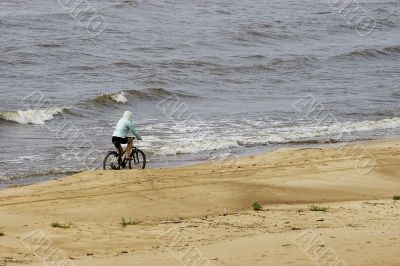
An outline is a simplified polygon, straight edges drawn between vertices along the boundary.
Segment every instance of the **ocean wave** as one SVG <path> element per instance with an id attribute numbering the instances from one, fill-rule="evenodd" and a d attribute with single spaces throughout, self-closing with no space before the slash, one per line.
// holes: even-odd
<path id="1" fill-rule="evenodd" d="M 389 56 L 400 55 L 400 46 L 398 45 L 396 46 L 389 46 L 381 48 L 373 48 L 357 49 L 353 51 L 336 56 L 335 57 L 335 58 L 342 59 L 354 59 L 365 58 L 370 59 Z"/>
<path id="2" fill-rule="evenodd" d="M 267 71 L 289 71 L 287 70 L 295 71 L 313 68 L 318 61 L 318 60 L 315 56 L 295 56 L 284 58 L 275 58 L 270 61 L 266 61 L 262 63 L 250 64 L 240 65 L 209 68 L 209 72 L 213 74 L 221 74 L 244 73 L 261 73 Z"/>
<path id="3" fill-rule="evenodd" d="M 273 68 L 292 69 L 296 69 L 300 68 L 300 69 L 305 67 L 307 68 L 311 68 L 318 60 L 316 57 L 312 56 L 294 56 L 294 57 L 286 59 L 282 59 L 280 58 L 272 60 L 269 65 L 275 67 Z"/>
<path id="4" fill-rule="evenodd" d="M 361 31 L 365 30 L 366 32 L 372 28 L 364 28 L 360 25 L 352 23 L 348 23 L 344 21 L 339 17 L 337 19 L 337 23 L 328 26 L 328 31 L 333 34 L 354 33 L 356 29 L 357 30 L 361 30 Z M 398 28 L 399 26 L 398 22 L 396 22 L 396 19 L 390 18 L 384 18 L 374 17 L 374 30 L 384 30 L 392 28 Z"/>
<path id="5" fill-rule="evenodd" d="M 391 129 L 395 128 L 400 127 L 400 117 L 394 117 L 390 118 L 387 118 L 379 120 L 371 121 L 373 120 L 355 121 L 349 121 L 337 123 L 330 126 L 320 127 L 324 130 L 330 132 L 349 133 L 361 131 L 367 131 L 378 130 Z"/>
<path id="6" fill-rule="evenodd" d="M 183 155 L 184 154 L 194 154 L 203 152 L 210 153 L 216 151 L 228 149 L 234 147 L 239 147 L 238 143 L 235 139 L 220 137 L 216 139 L 196 139 L 182 138 L 178 141 L 171 147 L 169 142 L 163 142 L 159 143 L 158 147 L 154 147 L 150 142 L 146 144 L 146 140 L 144 141 L 143 146 L 147 153 L 152 154 L 158 156 Z"/>
<path id="7" fill-rule="evenodd" d="M 153 99 L 157 99 L 155 100 L 161 99 L 167 96 L 177 96 L 185 98 L 197 98 L 198 96 L 191 94 L 184 93 L 167 90 L 163 88 L 148 88 L 150 89 L 140 90 L 125 90 L 126 93 L 133 96 L 136 96 L 144 98 Z"/>
<path id="8" fill-rule="evenodd" d="M 278 23 L 269 24 L 271 23 L 261 23 L 255 22 L 257 23 L 251 23 L 239 26 L 239 32 L 231 33 L 229 37 L 236 41 L 247 42 L 263 42 L 285 40 L 294 40 L 299 39 L 300 35 L 295 31 L 289 32 L 290 29 L 283 25 L 279 25 Z"/>
<path id="9" fill-rule="evenodd" d="M 115 8 L 121 8 L 136 7 L 144 3 L 144 1 L 142 0 L 124 0 L 120 3 L 116 4 L 110 7 Z"/>
<path id="10" fill-rule="evenodd" d="M 171 68 L 177 70 L 183 70 L 195 68 L 196 69 L 200 68 L 205 69 L 211 68 L 212 67 L 216 67 L 220 66 L 220 64 L 215 62 L 213 62 L 210 60 L 163 60 L 161 61 L 156 63 L 156 66 L 162 68 Z M 215 59 L 214 56 L 213 59 Z"/>
<path id="11" fill-rule="evenodd" d="M 63 45 L 65 44 L 49 43 L 40 43 L 42 44 L 37 44 L 38 47 L 47 48 L 57 48 L 65 46 Z"/>
<path id="12" fill-rule="evenodd" d="M 196 135 L 197 130 L 190 126 L 183 126 L 179 127 L 179 131 L 170 132 L 177 140 L 173 141 L 163 139 L 159 139 L 155 136 L 149 136 L 148 143 L 145 138 L 144 145 L 145 149 L 152 152 L 152 154 L 161 156 L 202 153 L 211 154 L 218 154 L 222 151 L 243 147 L 249 148 L 266 146 L 271 145 L 308 145 L 331 144 L 351 141 L 356 140 L 366 140 L 371 139 L 361 135 L 353 134 L 358 132 L 367 131 L 386 130 L 391 129 L 400 128 L 400 117 L 395 117 L 372 121 L 348 121 L 317 126 L 309 125 L 298 126 L 276 127 L 266 125 L 265 123 L 241 124 L 240 131 L 229 130 L 231 134 L 227 135 L 223 132 L 207 131 L 211 128 L 215 127 L 215 124 L 202 126 L 202 130 L 207 132 L 207 134 Z M 231 124 L 238 124 L 238 121 L 232 121 Z M 210 138 L 206 136 L 215 136 Z"/>
<path id="13" fill-rule="evenodd" d="M 388 27 L 394 28 L 398 27 L 398 24 L 396 22 L 389 18 L 385 18 L 381 19 L 376 19 L 376 28 L 380 29 Z"/>
<path id="14" fill-rule="evenodd" d="M 62 113 L 69 108 L 51 107 L 50 108 L 42 109 L 16 110 L 18 111 L 0 111 L 0 120 L 14 122 L 21 124 L 32 124 L 43 125 L 46 121 L 51 120 L 57 115 Z"/>
<path id="15" fill-rule="evenodd" d="M 109 105 L 117 103 L 121 103 L 122 104 L 127 102 L 128 101 L 127 99 L 124 91 L 121 91 L 119 92 L 107 94 L 101 94 L 97 96 L 93 99 L 88 100 L 87 103 L 100 106 L 105 105 Z"/>
<path id="16" fill-rule="evenodd" d="M 141 68 L 141 65 L 132 63 L 133 62 L 124 61 L 120 61 L 118 62 L 113 63 L 114 66 L 121 67 L 137 68 Z"/>
<path id="17" fill-rule="evenodd" d="M 400 127 L 400 117 L 394 117 L 373 121 L 350 121 L 335 123 L 329 125 L 311 126 L 301 126 L 282 128 L 275 132 L 274 129 L 265 131 L 264 132 L 261 128 L 258 136 L 249 137 L 245 137 L 238 139 L 238 143 L 242 146 L 253 146 L 275 144 L 324 144 L 348 141 L 354 138 L 353 133 L 367 131 L 386 130 Z"/>
<path id="18" fill-rule="evenodd" d="M 150 89 L 138 90 L 133 89 L 123 90 L 118 92 L 106 94 L 99 94 L 96 98 L 92 99 L 86 101 L 87 104 L 99 106 L 108 106 L 116 104 L 123 104 L 131 100 L 159 100 L 171 96 L 176 96 L 186 98 L 199 97 L 197 96 L 179 92 L 175 92 L 171 91 L 161 88 L 148 88 Z"/>

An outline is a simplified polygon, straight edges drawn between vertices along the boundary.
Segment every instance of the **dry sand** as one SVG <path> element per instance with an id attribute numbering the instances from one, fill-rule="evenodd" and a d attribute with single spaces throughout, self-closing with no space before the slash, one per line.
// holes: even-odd
<path id="1" fill-rule="evenodd" d="M 344 265 L 400 265 L 400 201 L 393 201 L 392 196 L 400 194 L 400 139 L 362 143 L 366 150 L 361 153 L 355 153 L 361 146 L 348 146 L 341 148 L 285 149 L 228 162 L 221 168 L 216 164 L 210 163 L 178 168 L 117 171 L 91 171 L 44 183 L 0 191 L 0 229 L 5 235 L 0 237 L 0 265 L 113 265 L 210 265 Z M 366 154 L 371 155 L 377 160 L 372 169 L 354 167 Z M 68 229 L 50 227 L 52 222 L 72 223 Z M 141 222 L 135 225 L 121 226 L 121 217 Z M 256 200 L 263 205 L 263 211 L 252 211 L 251 206 Z M 310 211 L 312 204 L 329 208 L 325 211 Z"/>

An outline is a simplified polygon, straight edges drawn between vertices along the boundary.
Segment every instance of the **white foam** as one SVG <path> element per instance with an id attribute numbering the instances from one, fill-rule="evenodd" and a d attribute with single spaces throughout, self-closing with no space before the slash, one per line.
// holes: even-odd
<path id="1" fill-rule="evenodd" d="M 382 130 L 392 129 L 400 127 L 400 117 L 394 117 L 375 121 L 371 121 L 367 120 L 363 121 L 350 121 L 335 123 L 328 125 L 305 126 L 290 127 L 275 129 L 260 130 L 257 136 L 241 138 L 240 142 L 244 144 L 256 144 L 279 143 L 283 143 L 294 142 L 302 140 L 314 140 L 317 138 L 327 140 L 334 139 L 340 141 L 345 140 L 346 134 L 348 134 L 365 131 Z"/>
<path id="2" fill-rule="evenodd" d="M 32 110 L 28 110 L 6 111 L 0 111 L 0 119 L 16 122 L 22 124 L 36 124 L 40 125 L 45 124 L 45 122 L 54 118 L 54 116 L 63 112 L 63 108 L 53 107 L 52 108 Z"/>
<path id="3" fill-rule="evenodd" d="M 120 93 L 111 94 L 110 96 L 112 100 L 118 103 L 126 103 L 127 101 L 127 99 L 124 92 L 120 92 Z"/>
<path id="4" fill-rule="evenodd" d="M 144 136 L 144 141 L 140 144 L 145 150 L 150 150 L 156 155 L 172 155 L 202 153 L 200 152 L 212 153 L 217 150 L 223 150 L 243 146 L 257 146 L 273 144 L 284 144 L 293 142 L 310 141 L 329 141 L 332 139 L 339 141 L 345 141 L 352 138 L 350 134 L 362 131 L 383 130 L 398 128 L 400 127 L 400 117 L 395 117 L 374 121 L 350 121 L 320 125 L 313 124 L 298 126 L 276 127 L 262 123 L 256 125 L 252 123 L 243 124 L 238 128 L 225 128 L 217 127 L 218 122 L 213 122 L 198 127 L 189 124 L 185 126 L 181 124 L 177 127 L 165 124 L 156 124 L 145 128 L 149 131 L 155 133 L 160 132 L 164 135 L 162 138 L 154 136 Z M 232 124 L 238 124 L 238 121 L 231 121 Z"/>
<path id="5" fill-rule="evenodd" d="M 367 121 L 346 122 L 335 124 L 331 126 L 330 130 L 334 130 L 338 127 L 341 132 L 342 133 L 349 133 L 359 131 L 367 131 L 372 130 L 387 129 L 391 129 L 395 128 L 400 127 L 400 117 L 393 117 L 375 121 L 371 121 L 365 120 Z"/>
<path id="6" fill-rule="evenodd" d="M 178 140 L 174 141 L 169 140 L 160 140 L 156 142 L 152 141 L 148 141 L 148 135 L 144 139 L 143 143 L 139 144 L 145 149 L 151 150 L 156 155 L 172 155 L 187 154 L 205 152 L 209 153 L 214 151 L 226 149 L 239 146 L 238 142 L 234 139 L 230 138 L 204 138 L 200 139 L 182 138 Z"/>

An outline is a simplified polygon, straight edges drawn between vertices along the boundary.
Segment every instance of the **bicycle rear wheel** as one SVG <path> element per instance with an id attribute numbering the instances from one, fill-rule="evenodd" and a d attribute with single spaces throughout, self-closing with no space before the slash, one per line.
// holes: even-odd
<path id="1" fill-rule="evenodd" d="M 129 161 L 129 169 L 144 169 L 146 165 L 146 158 L 144 152 L 140 150 L 137 150 L 133 152 L 132 151 L 131 158 Z"/>
<path id="2" fill-rule="evenodd" d="M 117 152 L 111 151 L 110 151 L 106 156 L 103 161 L 103 169 L 106 170 L 119 170 L 120 168 L 119 156 Z"/>

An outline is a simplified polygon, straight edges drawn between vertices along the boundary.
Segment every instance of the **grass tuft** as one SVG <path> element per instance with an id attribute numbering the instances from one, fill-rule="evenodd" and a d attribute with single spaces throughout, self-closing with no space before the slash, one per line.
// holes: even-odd
<path id="1" fill-rule="evenodd" d="M 400 195 L 395 195 L 394 197 L 393 195 L 393 200 L 400 200 Z"/>
<path id="2" fill-rule="evenodd" d="M 252 209 L 255 211 L 261 211 L 262 209 L 262 205 L 258 202 L 254 202 L 252 205 Z"/>
<path id="3" fill-rule="evenodd" d="M 312 211 L 314 211 L 327 212 L 329 208 L 328 207 L 324 207 L 313 205 L 311 206 L 310 206 L 309 210 Z"/>
<path id="4" fill-rule="evenodd" d="M 120 224 L 124 227 L 128 226 L 129 225 L 136 225 L 140 223 L 141 221 L 136 220 L 132 220 L 130 217 L 129 220 L 128 220 L 123 217 L 121 218 L 121 222 Z"/>
<path id="5" fill-rule="evenodd" d="M 55 228 L 59 228 L 66 229 L 70 228 L 71 224 L 71 222 L 65 223 L 66 224 L 61 224 L 57 222 L 53 222 L 55 223 L 51 223 L 51 226 Z"/>

